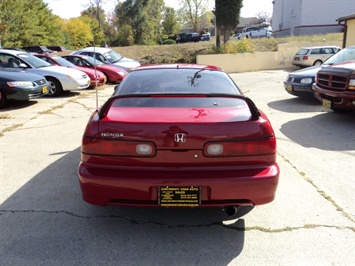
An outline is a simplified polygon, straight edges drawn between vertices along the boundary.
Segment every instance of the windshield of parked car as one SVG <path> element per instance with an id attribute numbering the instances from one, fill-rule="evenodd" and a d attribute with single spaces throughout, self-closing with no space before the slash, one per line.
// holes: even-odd
<path id="1" fill-rule="evenodd" d="M 324 65 L 330 65 L 342 62 L 353 60 L 355 60 L 355 46 L 351 47 L 345 48 L 341 50 L 340 51 L 329 58 L 322 64 Z"/>
<path id="2" fill-rule="evenodd" d="M 116 94 L 153 94 L 157 93 L 160 94 L 180 94 L 178 93 L 187 94 L 210 94 L 214 93 L 219 94 L 241 94 L 238 88 L 232 80 L 226 73 L 219 71 L 213 71 L 206 69 L 194 69 L 174 68 L 162 69 L 156 68 L 158 69 L 151 69 L 137 70 L 129 73 L 120 85 L 118 91 L 117 89 Z"/>
<path id="3" fill-rule="evenodd" d="M 111 62 L 111 63 L 115 63 L 119 61 L 123 58 L 120 54 L 112 50 L 110 50 L 110 51 L 104 54 L 105 58 Z"/>
<path id="4" fill-rule="evenodd" d="M 75 65 L 67 60 L 59 56 L 55 56 L 57 57 L 52 57 L 52 59 L 56 61 L 60 66 L 69 67 L 75 67 Z"/>
<path id="5" fill-rule="evenodd" d="M 85 56 L 84 58 L 83 56 L 84 60 L 85 60 L 91 64 L 91 65 L 95 66 L 99 66 L 105 64 L 99 60 L 94 58 L 94 57 L 89 56 Z"/>
<path id="6" fill-rule="evenodd" d="M 31 54 L 27 53 L 21 53 L 17 54 L 17 56 L 27 63 L 31 65 L 31 66 L 35 68 L 39 68 L 51 66 L 49 63 Z"/>

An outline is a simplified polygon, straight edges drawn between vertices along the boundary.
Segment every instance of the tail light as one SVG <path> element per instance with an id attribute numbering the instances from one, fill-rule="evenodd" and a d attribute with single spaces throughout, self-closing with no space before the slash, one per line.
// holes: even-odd
<path id="1" fill-rule="evenodd" d="M 308 56 L 303 56 L 303 60 L 308 60 Z"/>
<path id="2" fill-rule="evenodd" d="M 211 142 L 206 144 L 204 148 L 204 155 L 208 157 L 217 156 L 223 157 L 232 156 L 244 156 L 263 155 L 276 154 L 276 139 L 271 124 L 266 120 L 262 119 L 260 126 L 260 139 L 254 140 L 239 141 L 219 142 Z"/>
<path id="3" fill-rule="evenodd" d="M 215 156 L 221 157 L 234 156 L 248 156 L 259 155 L 276 154 L 276 138 L 271 136 L 271 138 L 263 140 L 246 141 L 238 142 L 227 142 L 209 143 L 205 145 L 204 151 L 204 155 L 208 157 Z"/>
<path id="4" fill-rule="evenodd" d="M 84 138 L 82 144 L 82 153 L 88 154 L 99 155 L 118 156 L 141 157 L 153 157 L 156 153 L 156 149 L 154 144 L 149 142 L 122 141 L 114 140 L 110 140 L 94 138 Z"/>

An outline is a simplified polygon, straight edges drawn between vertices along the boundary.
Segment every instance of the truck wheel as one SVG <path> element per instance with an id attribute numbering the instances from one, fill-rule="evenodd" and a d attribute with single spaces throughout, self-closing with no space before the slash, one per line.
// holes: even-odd
<path id="1" fill-rule="evenodd" d="M 51 77 L 46 77 L 47 80 L 49 84 L 49 90 L 47 96 L 52 97 L 58 96 L 58 95 L 62 94 L 63 91 L 61 83 L 56 79 Z"/>

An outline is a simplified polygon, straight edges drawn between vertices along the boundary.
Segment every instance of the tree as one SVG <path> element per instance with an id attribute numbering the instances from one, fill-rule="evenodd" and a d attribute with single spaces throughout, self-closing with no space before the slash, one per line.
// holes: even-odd
<path id="1" fill-rule="evenodd" d="M 182 18 L 182 23 L 185 24 L 195 32 L 197 32 L 201 31 L 201 29 L 205 27 L 205 25 L 201 26 L 201 19 L 207 11 L 207 8 L 208 0 L 179 0 L 181 5 L 181 7 L 178 12 Z"/>
<path id="2" fill-rule="evenodd" d="M 47 5 L 41 0 L 34 0 L 30 1 L 22 0 L 2 0 L 0 3 L 0 25 L 1 29 L 0 36 L 4 47 L 11 47 L 13 46 L 18 47 L 30 45 L 50 45 L 54 43 L 62 42 L 65 38 L 60 30 L 60 26 L 57 22 L 56 16 L 52 14 Z"/>
<path id="3" fill-rule="evenodd" d="M 180 28 L 180 26 L 177 20 L 176 19 L 176 13 L 174 8 L 166 7 L 163 18 L 162 25 L 162 31 L 164 35 L 173 35 L 177 33 Z"/>
<path id="4" fill-rule="evenodd" d="M 232 32 L 239 23 L 240 11 L 243 6 L 243 4 L 242 6 L 243 0 L 216 0 L 216 4 L 214 13 L 215 13 L 216 18 L 217 22 L 217 46 L 218 46 L 220 38 L 220 32 L 223 36 L 223 39 L 225 43 L 228 39 L 229 33 Z"/>
<path id="5" fill-rule="evenodd" d="M 156 42 L 160 32 L 160 22 L 162 18 L 163 13 L 163 9 L 165 6 L 163 0 L 126 0 L 126 1 L 117 5 L 115 11 L 117 19 L 116 25 L 118 30 L 125 25 L 130 25 L 134 30 L 134 44 L 147 44 L 151 42 Z"/>
<path id="6" fill-rule="evenodd" d="M 70 42 L 74 48 L 81 48 L 90 45 L 92 45 L 93 40 L 93 36 L 92 31 L 90 25 L 86 23 L 86 21 L 79 17 L 80 18 L 73 18 L 66 21 L 63 26 L 63 31 L 67 33 L 70 38 Z"/>
<path id="7" fill-rule="evenodd" d="M 104 0 L 90 0 L 90 6 L 85 10 L 81 12 L 82 17 L 84 15 L 85 15 L 97 20 L 98 26 L 99 29 L 102 30 L 106 22 L 105 10 L 104 10 L 102 6 L 107 2 Z"/>

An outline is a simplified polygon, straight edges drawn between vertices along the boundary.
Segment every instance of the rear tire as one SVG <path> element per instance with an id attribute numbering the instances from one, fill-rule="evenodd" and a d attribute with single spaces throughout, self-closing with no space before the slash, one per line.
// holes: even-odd
<path id="1" fill-rule="evenodd" d="M 0 109 L 4 107 L 7 103 L 7 101 L 8 101 L 6 97 L 3 93 L 3 92 L 0 91 Z"/>
<path id="2" fill-rule="evenodd" d="M 47 96 L 52 97 L 58 96 L 63 93 L 63 91 L 61 83 L 56 79 L 51 77 L 48 77 L 46 78 L 49 84 L 49 90 Z"/>
<path id="3" fill-rule="evenodd" d="M 316 60 L 313 64 L 313 66 L 318 66 L 322 64 L 323 62 L 320 60 Z"/>

